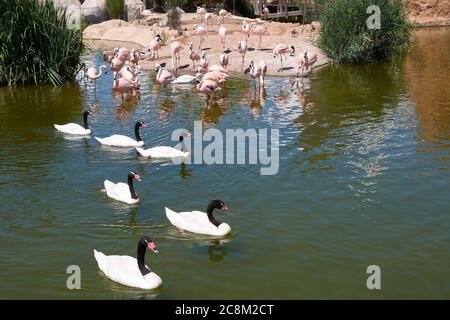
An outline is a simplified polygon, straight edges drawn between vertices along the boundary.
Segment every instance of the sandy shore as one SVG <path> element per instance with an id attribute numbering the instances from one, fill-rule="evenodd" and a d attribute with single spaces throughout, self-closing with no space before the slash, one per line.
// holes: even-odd
<path id="1" fill-rule="evenodd" d="M 318 54 L 318 60 L 312 70 L 329 63 L 327 56 L 317 47 L 313 43 L 317 39 L 320 25 L 316 24 L 302 26 L 298 24 L 273 22 L 249 19 L 244 19 L 250 22 L 257 22 L 267 28 L 269 34 L 262 37 L 261 50 L 258 50 L 259 44 L 259 36 L 251 35 L 247 42 L 249 49 L 245 57 L 245 62 L 243 66 L 241 56 L 237 50 L 237 42 L 245 39 L 245 35 L 241 31 L 243 17 L 231 16 L 226 19 L 224 24 L 227 30 L 226 41 L 226 48 L 232 50 L 229 54 L 230 62 L 228 68 L 231 72 L 242 73 L 242 69 L 247 68 L 251 57 L 256 63 L 263 59 L 268 65 L 267 75 L 295 77 L 297 70 L 296 57 L 306 49 L 311 54 Z M 112 20 L 87 27 L 84 32 L 84 37 L 91 48 L 109 50 L 116 46 L 125 46 L 130 49 L 135 48 L 141 50 L 146 50 L 151 40 L 159 33 L 166 41 L 160 52 L 160 63 L 166 63 L 166 68 L 171 69 L 170 43 L 174 40 L 180 41 L 184 47 L 181 56 L 181 65 L 186 72 L 192 72 L 192 62 L 189 58 L 189 43 L 193 42 L 194 50 L 198 50 L 200 39 L 198 35 L 193 34 L 193 24 L 199 24 L 198 15 L 191 13 L 182 14 L 182 26 L 183 34 L 179 35 L 176 31 L 158 25 L 158 21 L 163 21 L 165 14 L 156 14 L 137 21 L 127 22 L 120 20 Z M 218 59 L 223 50 L 218 32 L 217 17 L 213 17 L 208 34 L 202 48 L 205 52 L 211 65 L 218 64 Z M 283 71 L 279 73 L 280 61 L 279 57 L 274 58 L 272 51 L 276 43 L 284 43 L 295 48 L 295 55 L 287 55 L 287 61 L 283 61 Z M 158 62 L 145 59 L 139 62 L 144 70 L 154 70 L 154 65 Z"/>

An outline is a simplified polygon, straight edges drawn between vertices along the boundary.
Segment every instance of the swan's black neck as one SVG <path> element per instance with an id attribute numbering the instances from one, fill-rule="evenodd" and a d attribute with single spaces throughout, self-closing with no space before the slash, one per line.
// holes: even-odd
<path id="1" fill-rule="evenodd" d="M 136 141 L 142 141 L 142 140 L 139 133 L 140 123 L 136 123 L 135 126 L 135 133 Z"/>
<path id="2" fill-rule="evenodd" d="M 146 246 L 139 242 L 138 244 L 137 251 L 137 260 L 139 269 L 142 275 L 144 276 L 151 272 L 145 265 L 145 260 Z"/>
<path id="3" fill-rule="evenodd" d="M 133 184 L 133 178 L 132 176 L 128 176 L 128 183 L 132 199 L 138 199 L 138 197 L 135 191 Z"/>
<path id="4" fill-rule="evenodd" d="M 89 129 L 87 120 L 88 116 L 88 113 L 84 112 L 86 113 L 83 113 L 83 121 L 84 127 L 85 129 Z"/>
<path id="5" fill-rule="evenodd" d="M 210 204 L 207 208 L 207 215 L 210 222 L 217 227 L 219 227 L 219 226 L 222 222 L 216 219 L 213 215 L 214 205 Z"/>
<path id="6" fill-rule="evenodd" d="M 181 146 L 181 150 L 182 152 L 186 152 L 186 147 L 185 145 L 183 136 L 180 136 L 179 139 Z"/>

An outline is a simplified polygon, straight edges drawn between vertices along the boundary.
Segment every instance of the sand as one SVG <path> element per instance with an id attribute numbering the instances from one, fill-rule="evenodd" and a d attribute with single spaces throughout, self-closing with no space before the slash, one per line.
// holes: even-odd
<path id="1" fill-rule="evenodd" d="M 268 66 L 267 75 L 291 77 L 297 75 L 297 56 L 307 49 L 310 55 L 317 54 L 318 60 L 312 70 L 329 63 L 330 59 L 313 43 L 317 40 L 320 24 L 301 25 L 292 23 L 282 23 L 250 19 L 234 16 L 225 19 L 224 25 L 227 30 L 226 41 L 226 48 L 230 48 L 228 70 L 235 73 L 241 73 L 248 67 L 250 58 L 258 64 L 260 60 L 264 60 Z M 192 73 L 192 62 L 189 58 L 189 43 L 193 43 L 194 49 L 198 51 L 200 36 L 193 34 L 193 26 L 200 23 L 198 15 L 191 13 L 184 13 L 181 20 L 183 33 L 181 36 L 176 30 L 170 30 L 166 27 L 160 27 L 158 23 L 164 24 L 165 14 L 156 14 L 137 21 L 127 22 L 120 20 L 112 20 L 87 27 L 84 32 L 84 37 L 88 44 L 93 48 L 109 50 L 117 46 L 124 46 L 130 49 L 135 48 L 145 52 L 151 40 L 159 33 L 167 41 L 160 51 L 160 57 L 159 61 L 144 59 L 139 63 L 144 70 L 154 70 L 155 63 L 166 63 L 166 68 L 170 70 L 172 66 L 170 50 L 170 43 L 175 40 L 179 41 L 183 44 L 184 48 L 181 54 L 181 70 L 185 73 Z M 202 48 L 206 53 L 210 65 L 218 63 L 218 59 L 223 50 L 220 38 L 218 34 L 218 18 L 214 16 L 208 28 L 208 34 Z M 241 31 L 244 18 L 250 23 L 255 22 L 267 28 L 268 34 L 262 37 L 261 51 L 259 48 L 259 37 L 253 34 L 248 38 L 247 43 L 249 50 L 245 56 L 245 61 L 243 66 L 241 56 L 237 50 L 238 41 L 245 40 L 245 34 Z M 280 72 L 280 61 L 279 57 L 274 58 L 272 51 L 277 43 L 284 43 L 295 48 L 296 52 L 292 55 L 287 54 L 287 61 L 283 61 L 283 70 Z"/>

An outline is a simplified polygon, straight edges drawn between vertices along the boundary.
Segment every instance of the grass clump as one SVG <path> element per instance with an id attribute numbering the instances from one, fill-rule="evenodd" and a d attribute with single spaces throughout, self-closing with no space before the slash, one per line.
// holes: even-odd
<path id="1" fill-rule="evenodd" d="M 82 66 L 81 58 L 86 48 L 83 42 L 81 30 L 71 29 L 67 26 L 66 10 L 56 9 L 51 1 L 21 0 L 14 1 L 0 1 L 0 59 L 0 85 L 35 84 L 47 84 L 60 85 L 72 81 Z"/>
<path id="2" fill-rule="evenodd" d="M 384 61 L 403 52 L 408 48 L 411 41 L 411 31 L 412 27 L 407 18 L 401 0 L 336 0 L 330 1 L 326 4 L 320 17 L 321 29 L 319 45 L 324 52 L 336 63 L 366 63 Z M 367 8 L 372 5 L 377 5 L 380 9 L 380 29 L 367 27 L 367 20 L 374 12 L 367 13 Z"/>
<path id="3" fill-rule="evenodd" d="M 123 16 L 125 8 L 124 0 L 107 0 L 107 2 L 106 2 L 108 14 L 111 19 L 119 19 Z"/>

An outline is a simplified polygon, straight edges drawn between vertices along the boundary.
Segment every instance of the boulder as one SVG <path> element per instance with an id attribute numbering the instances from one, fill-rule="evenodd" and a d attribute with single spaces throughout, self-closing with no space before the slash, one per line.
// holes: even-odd
<path id="1" fill-rule="evenodd" d="M 99 23 L 107 20 L 108 18 L 108 13 L 107 9 L 106 0 L 85 0 L 81 7 L 81 12 L 82 16 L 86 22 L 91 23 Z"/>
<path id="2" fill-rule="evenodd" d="M 70 28 L 80 28 L 81 18 L 81 3 L 77 0 L 53 0 L 53 3 L 55 7 L 59 9 L 66 10 L 67 24 Z"/>
<path id="3" fill-rule="evenodd" d="M 136 20 L 141 18 L 141 12 L 145 9 L 145 5 L 143 1 L 139 0 L 125 0 L 125 10 L 127 19 L 125 20 L 129 21 Z"/>

